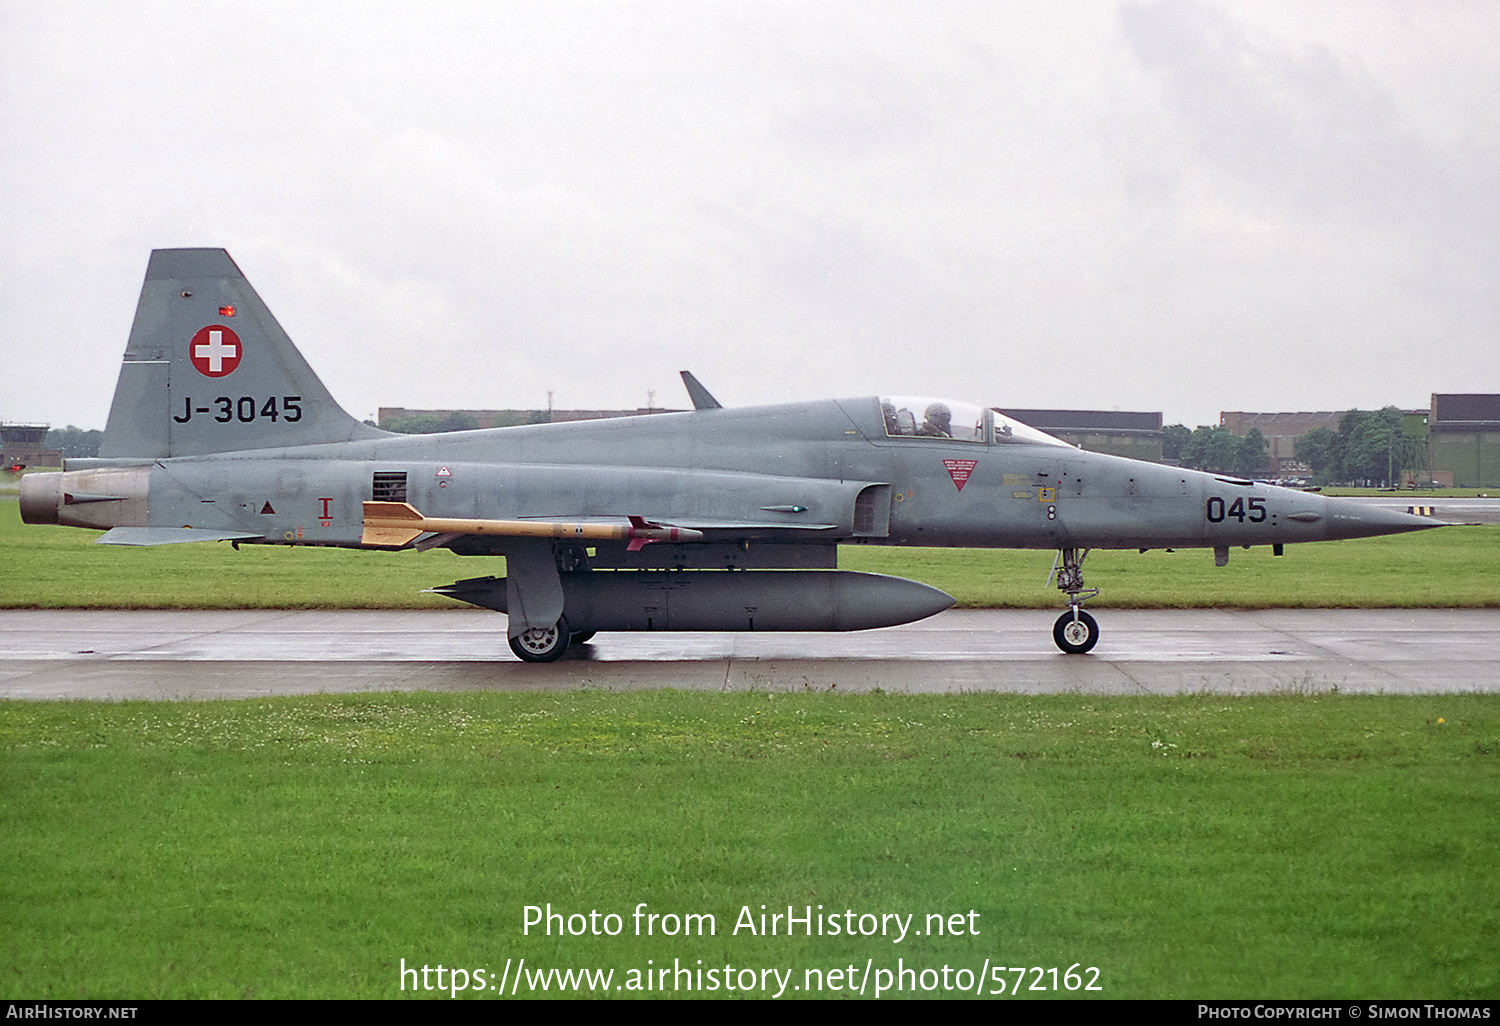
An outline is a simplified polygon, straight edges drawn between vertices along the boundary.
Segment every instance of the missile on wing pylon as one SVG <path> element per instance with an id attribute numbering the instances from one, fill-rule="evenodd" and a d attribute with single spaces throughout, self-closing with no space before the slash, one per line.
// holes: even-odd
<path id="1" fill-rule="evenodd" d="M 955 604 L 953 598 L 941 590 L 903 578 L 859 572 L 830 570 L 664 571 L 617 570 L 562 573 L 565 617 L 571 631 L 847 631 L 898 625 L 929 617 Z M 431 590 L 477 606 L 506 612 L 507 579 L 483 576 Z"/>
<path id="2" fill-rule="evenodd" d="M 527 520 L 503 520 L 427 517 L 406 502 L 365 501 L 363 505 L 364 527 L 361 544 L 376 547 L 401 547 L 409 544 L 425 533 L 458 534 L 586 540 L 629 540 L 628 551 L 637 551 L 646 544 L 657 541 L 676 542 L 694 542 L 703 540 L 702 531 L 659 525 L 639 516 L 628 516 L 629 526 L 621 525 Z"/>

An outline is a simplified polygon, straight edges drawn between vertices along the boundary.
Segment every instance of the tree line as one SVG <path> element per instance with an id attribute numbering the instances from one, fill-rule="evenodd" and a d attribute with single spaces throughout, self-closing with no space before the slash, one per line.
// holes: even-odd
<path id="1" fill-rule="evenodd" d="M 65 428 L 49 430 L 44 438 L 43 448 L 60 451 L 64 458 L 75 459 L 97 457 L 103 434 L 102 430 L 84 430 L 68 424 Z"/>
<path id="2" fill-rule="evenodd" d="M 1315 429 L 1297 439 L 1294 450 L 1297 459 L 1311 466 L 1315 481 L 1322 483 L 1338 482 L 1371 485 L 1393 485 L 1400 480 L 1404 471 L 1416 470 L 1421 466 L 1424 449 L 1422 439 L 1405 435 L 1402 428 L 1402 411 L 1393 405 L 1375 411 L 1350 411 L 1341 418 L 1338 432 L 1325 427 Z"/>
<path id="3" fill-rule="evenodd" d="M 1224 426 L 1200 426 L 1192 431 L 1180 423 L 1164 427 L 1163 455 L 1165 459 L 1175 459 L 1184 467 L 1243 477 L 1262 476 L 1268 471 L 1270 460 L 1270 445 L 1258 429 L 1253 429 L 1244 436 L 1235 436 Z"/>
<path id="4" fill-rule="evenodd" d="M 1403 473 L 1422 466 L 1423 440 L 1403 434 L 1402 411 L 1392 405 L 1376 411 L 1351 410 L 1341 417 L 1337 431 L 1326 427 L 1315 428 L 1295 440 L 1295 457 L 1310 467 L 1315 481 L 1320 484 L 1342 483 L 1389 485 L 1401 480 Z M 1224 426 L 1200 426 L 1192 430 L 1179 423 L 1164 427 L 1163 457 L 1188 468 L 1247 477 L 1265 476 L 1271 469 L 1269 443 L 1256 428 L 1242 436 L 1235 436 Z"/>

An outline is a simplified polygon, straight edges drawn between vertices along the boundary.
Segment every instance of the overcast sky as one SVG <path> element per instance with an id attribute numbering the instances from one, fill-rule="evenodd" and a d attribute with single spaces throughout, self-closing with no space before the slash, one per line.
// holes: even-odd
<path id="1" fill-rule="evenodd" d="M 675 371 L 689 367 L 728 406 L 892 391 L 947 396 L 1001 406 L 1160 410 L 1169 422 L 1216 423 L 1220 411 L 1425 407 L 1431 392 L 1500 392 L 1500 8 L 1495 2 L 875 2 L 91 3 L 0 0 L 0 419 L 102 427 L 151 248 L 225 246 L 342 404 L 362 419 L 381 406 L 495 408 L 571 408 L 688 405 Z"/>

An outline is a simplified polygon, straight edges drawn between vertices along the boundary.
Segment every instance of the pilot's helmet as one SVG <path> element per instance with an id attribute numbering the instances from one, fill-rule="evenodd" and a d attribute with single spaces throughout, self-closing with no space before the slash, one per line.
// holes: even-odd
<path id="1" fill-rule="evenodd" d="M 951 424 L 951 411 L 944 403 L 933 403 L 927 407 L 924 415 L 927 422 L 948 431 Z"/>

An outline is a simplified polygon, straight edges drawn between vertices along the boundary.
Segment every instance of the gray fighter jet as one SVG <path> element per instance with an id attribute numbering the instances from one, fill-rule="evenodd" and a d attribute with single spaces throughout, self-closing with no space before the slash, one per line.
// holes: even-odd
<path id="1" fill-rule="evenodd" d="M 1220 566 L 1234 547 L 1359 537 L 1431 528 L 1429 519 L 1246 480 L 1085 452 L 977 404 L 901 394 L 726 410 L 686 371 L 693 412 L 425 435 L 395 435 L 357 421 L 338 406 L 225 250 L 176 248 L 152 253 L 98 459 L 68 460 L 62 473 L 31 474 L 22 481 L 21 510 L 25 522 L 107 529 L 102 544 L 153 545 L 204 540 L 398 550 L 446 547 L 461 555 L 505 555 L 507 576 L 470 578 L 435 590 L 461 601 L 508 613 L 510 646 L 523 661 L 550 661 L 599 630 L 853 630 L 910 622 L 949 607 L 951 596 L 915 581 L 837 570 L 838 546 L 856 544 L 1057 549 L 1056 580 L 1068 603 L 1053 632 L 1063 652 L 1087 653 L 1099 639 L 1081 569 L 1091 548 L 1211 548 Z"/>

